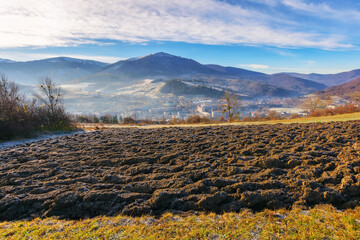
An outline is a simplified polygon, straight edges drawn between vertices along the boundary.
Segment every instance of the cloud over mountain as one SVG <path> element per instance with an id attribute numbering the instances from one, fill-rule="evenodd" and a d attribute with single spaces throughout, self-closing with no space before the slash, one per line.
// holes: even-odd
<path id="1" fill-rule="evenodd" d="M 200 0 L 196 1 L 188 0 L 177 1 L 173 0 L 156 0 L 152 1 L 142 0 L 64 0 L 60 1 L 34 0 L 15 0 L 13 1 L 4 1 L 0 9 L 0 31 L 2 38 L 0 42 L 0 48 L 27 47 L 69 46 L 81 44 L 107 44 L 113 40 L 132 42 L 163 41 L 173 41 L 208 44 L 238 44 L 265 45 L 283 47 L 312 47 L 325 49 L 349 47 L 353 46 L 345 41 L 343 36 L 329 32 L 319 31 L 308 31 L 309 25 L 305 30 L 304 25 L 292 18 L 292 14 L 287 14 L 276 7 L 276 1 L 263 1 L 273 8 L 266 11 L 260 8 L 254 8 L 251 4 L 259 4 L 259 1 L 245 1 L 234 4 L 226 1 L 206 0 Z M 284 5 L 292 3 L 291 9 L 294 9 L 299 1 L 289 1 L 280 4 Z"/>

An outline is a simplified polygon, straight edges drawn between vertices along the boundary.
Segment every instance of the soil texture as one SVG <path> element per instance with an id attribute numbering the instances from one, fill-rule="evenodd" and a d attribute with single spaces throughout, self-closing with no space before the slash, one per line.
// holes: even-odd
<path id="1" fill-rule="evenodd" d="M 285 208 L 296 206 L 313 206 L 320 203 L 328 203 L 340 208 L 348 208 L 359 206 L 360 194 L 360 121 L 280 125 L 186 127 L 148 129 L 128 128 L 82 133 L 29 143 L 9 148 L 0 149 L 0 220 L 9 220 L 56 216 L 62 218 L 75 219 L 106 215 L 158 215 L 167 211 L 176 212 L 217 212 L 238 211 L 244 208 L 255 210 Z"/>

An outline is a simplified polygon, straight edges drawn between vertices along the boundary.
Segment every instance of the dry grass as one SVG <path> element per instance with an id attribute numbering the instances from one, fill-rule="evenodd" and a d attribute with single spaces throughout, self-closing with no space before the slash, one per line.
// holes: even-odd
<path id="1" fill-rule="evenodd" d="M 256 213 L 246 210 L 239 213 L 226 213 L 222 215 L 211 214 L 189 215 L 181 216 L 168 213 L 157 219 L 149 216 L 141 217 L 128 217 L 124 216 L 110 217 L 104 217 L 75 221 L 59 220 L 51 218 L 26 221 L 4 222 L 0 223 L 0 239 L 360 239 L 360 207 L 352 210 L 339 211 L 328 205 L 320 205 L 307 211 L 299 209 L 274 211 L 268 210 Z"/>
<path id="2" fill-rule="evenodd" d="M 132 125 L 134 126 L 115 124 L 104 124 L 84 123 L 78 124 L 77 127 L 86 130 L 99 130 L 103 129 L 122 128 L 134 127 L 143 128 L 151 128 L 174 127 L 185 127 L 208 126 L 231 125 L 249 125 L 272 124 L 283 124 L 300 123 L 323 122 L 343 121 L 356 120 L 360 120 L 360 111 L 355 113 L 345 114 L 331 116 L 311 117 L 290 119 L 274 120 L 253 122 L 244 122 L 222 123 L 218 123 L 202 124 L 204 123 L 196 124 L 192 124 L 170 125 L 154 125 L 140 126 Z"/>

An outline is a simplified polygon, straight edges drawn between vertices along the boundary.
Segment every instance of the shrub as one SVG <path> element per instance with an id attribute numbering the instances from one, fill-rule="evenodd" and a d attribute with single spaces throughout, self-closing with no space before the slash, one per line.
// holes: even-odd
<path id="1" fill-rule="evenodd" d="M 188 117 L 185 121 L 185 123 L 190 124 L 205 123 L 210 123 L 211 121 L 212 120 L 206 117 L 202 117 L 198 115 L 192 115 Z"/>
<path id="2" fill-rule="evenodd" d="M 0 81 L 0 139 L 7 140 L 17 136 L 25 137 L 29 136 L 34 129 L 34 125 L 36 124 L 36 119 L 34 115 L 34 104 L 27 103 L 25 97 L 19 94 L 17 86 L 13 82 L 9 82 L 3 74 Z"/>
<path id="3" fill-rule="evenodd" d="M 1 76 L 0 85 L 0 140 L 8 140 L 17 137 L 28 137 L 37 131 L 52 130 L 70 130 L 74 128 L 70 115 L 66 113 L 61 102 L 60 94 L 56 96 L 55 100 L 53 99 L 54 95 L 48 95 L 47 101 L 42 95 L 38 95 L 38 98 L 30 103 L 24 96 L 19 93 L 18 88 L 13 82 L 8 81 L 5 76 Z M 51 81 L 52 86 L 46 86 L 47 90 L 53 90 L 54 85 Z M 57 87 L 55 91 L 60 91 Z M 42 101 L 42 104 L 37 104 Z"/>
<path id="4" fill-rule="evenodd" d="M 75 115 L 73 116 L 76 122 L 83 123 L 99 123 L 100 121 L 100 120 L 95 114 L 91 114 L 89 115 Z"/>
<path id="5" fill-rule="evenodd" d="M 269 110 L 267 113 L 267 116 L 264 118 L 267 120 L 279 120 L 283 118 L 280 113 L 277 112 L 273 110 Z"/>
<path id="6" fill-rule="evenodd" d="M 119 122 L 117 116 L 118 115 L 114 115 L 106 114 L 107 115 L 100 116 L 100 121 L 101 123 L 110 124 L 118 124 Z"/>
<path id="7" fill-rule="evenodd" d="M 288 118 L 291 119 L 301 118 L 302 116 L 296 113 L 291 114 Z"/>
<path id="8" fill-rule="evenodd" d="M 174 117 L 174 118 L 171 119 L 170 122 L 171 125 L 176 125 L 183 124 L 186 122 L 184 120 L 180 119 Z"/>
<path id="9" fill-rule="evenodd" d="M 135 124 L 138 122 L 136 120 L 131 117 L 125 117 L 123 120 L 123 124 L 128 124 L 126 125 Z"/>

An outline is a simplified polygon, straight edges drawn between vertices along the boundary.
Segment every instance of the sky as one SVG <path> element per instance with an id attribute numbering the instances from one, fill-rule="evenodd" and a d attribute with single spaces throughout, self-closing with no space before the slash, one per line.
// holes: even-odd
<path id="1" fill-rule="evenodd" d="M 193 59 L 204 64 L 216 64 L 243 68 L 268 73 L 285 72 L 314 73 L 335 73 L 360 68 L 360 1 L 356 0 L 197 0 L 45 0 L 0 0 L 0 57 L 17 61 L 25 61 L 64 56 L 102 61 L 111 63 L 128 58 L 162 52 Z"/>

